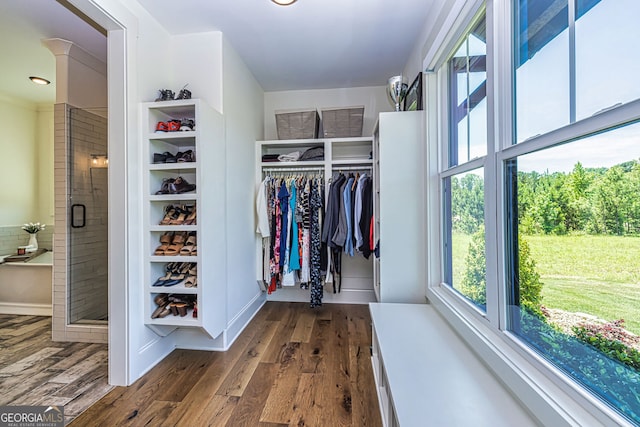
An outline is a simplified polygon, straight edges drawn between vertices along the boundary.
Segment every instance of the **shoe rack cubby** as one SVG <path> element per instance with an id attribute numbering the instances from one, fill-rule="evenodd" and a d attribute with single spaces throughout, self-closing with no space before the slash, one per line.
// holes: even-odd
<path id="1" fill-rule="evenodd" d="M 226 259 L 222 250 L 226 238 L 224 230 L 224 179 L 225 175 L 223 122 L 222 115 L 198 99 L 149 102 L 141 104 L 142 140 L 145 146 L 144 183 L 144 226 L 146 237 L 144 244 L 145 258 L 144 285 L 144 323 L 160 335 L 165 336 L 179 328 L 199 328 L 214 339 L 223 331 L 226 295 L 224 279 Z M 152 318 L 162 294 L 175 297 L 167 300 L 197 301 L 182 308 L 179 314 L 171 313 Z M 174 239 L 178 248 L 191 236 L 197 247 L 195 255 L 189 251 L 163 254 L 161 240 Z M 161 277 L 180 278 L 181 271 L 175 264 L 193 267 L 184 269 L 184 279 L 195 275 L 198 284 L 193 288 L 181 280 L 166 281 L 170 286 L 154 286 Z M 160 122 L 192 120 L 195 126 L 190 130 L 158 131 Z M 170 223 L 162 223 L 171 207 L 193 213 L 195 218 L 187 222 L 177 214 Z M 164 160 L 163 154 L 169 153 L 168 158 L 189 151 L 188 161 Z M 184 239 L 175 239 L 181 234 Z M 195 304 L 198 312 L 194 315 Z"/>

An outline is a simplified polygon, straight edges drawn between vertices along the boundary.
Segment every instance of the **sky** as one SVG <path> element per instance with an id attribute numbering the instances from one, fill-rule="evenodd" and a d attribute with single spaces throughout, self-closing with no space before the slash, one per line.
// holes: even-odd
<path id="1" fill-rule="evenodd" d="M 637 53 L 637 42 L 640 38 L 640 26 L 637 21 L 640 16 L 640 0 L 602 0 L 576 22 L 576 120 L 587 118 L 603 109 L 640 98 L 640 85 L 637 80 L 640 75 L 640 57 Z M 528 138 L 569 124 L 569 42 L 568 30 L 565 30 L 516 71 L 517 91 L 517 139 L 522 142 Z M 519 170 L 526 171 L 570 172 L 578 160 L 586 167 L 608 167 L 633 159 L 640 160 L 640 124 L 635 124 L 540 152 L 519 157 Z"/>

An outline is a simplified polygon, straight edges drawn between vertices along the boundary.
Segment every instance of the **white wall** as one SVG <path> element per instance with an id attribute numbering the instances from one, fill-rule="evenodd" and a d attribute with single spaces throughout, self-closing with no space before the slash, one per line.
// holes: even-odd
<path id="1" fill-rule="evenodd" d="M 36 133 L 37 163 L 35 171 L 37 182 L 37 189 L 36 196 L 38 201 L 35 216 L 40 222 L 53 223 L 54 213 L 54 114 L 53 105 L 49 106 L 39 106 L 37 110 L 37 115 L 35 129 Z"/>
<path id="2" fill-rule="evenodd" d="M 228 322 L 232 321 L 250 302 L 260 296 L 261 292 L 255 280 L 255 232 L 254 228 L 255 196 L 255 141 L 262 139 L 264 124 L 264 92 L 239 56 L 225 39 L 223 45 L 224 54 L 223 69 L 223 95 L 226 138 L 227 208 L 227 304 Z"/>
<path id="3" fill-rule="evenodd" d="M 0 115 L 5 123 L 0 140 L 0 178 L 5 184 L 0 187 L 0 226 L 20 225 L 26 222 L 38 222 L 51 224 L 53 209 L 53 130 L 53 109 L 40 109 L 35 105 L 0 94 Z"/>
<path id="4" fill-rule="evenodd" d="M 175 59 L 171 65 L 172 71 L 171 86 L 164 89 L 172 89 L 177 96 L 180 90 L 186 85 L 188 90 L 192 91 L 192 97 L 202 99 L 210 106 L 222 113 L 224 108 L 222 100 L 222 65 L 223 60 L 222 41 L 222 33 L 218 31 L 204 33 L 177 35 L 171 37 L 171 50 L 174 54 Z"/>
<path id="5" fill-rule="evenodd" d="M 395 110 L 388 98 L 385 86 L 375 87 L 342 88 L 332 89 L 310 90 L 266 92 L 264 104 L 265 140 L 277 139 L 277 135 L 275 123 L 275 111 L 280 110 L 302 109 L 317 108 L 319 113 L 324 108 L 344 107 L 364 105 L 363 137 L 372 135 L 374 126 L 379 112 Z"/>

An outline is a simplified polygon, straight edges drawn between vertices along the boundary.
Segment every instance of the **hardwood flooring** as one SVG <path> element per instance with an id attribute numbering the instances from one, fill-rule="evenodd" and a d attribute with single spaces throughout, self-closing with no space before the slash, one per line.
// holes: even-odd
<path id="1" fill-rule="evenodd" d="M 51 338 L 51 318 L 42 316 L 6 315 L 0 314 L 0 405 L 39 405 L 64 406 L 66 423 L 70 421 L 113 388 L 108 383 L 108 353 L 106 344 L 53 342 Z"/>
<path id="2" fill-rule="evenodd" d="M 307 303 L 268 302 L 257 314 L 227 352 L 176 350 L 130 387 L 117 387 L 69 424 L 73 427 L 96 426 L 227 426 L 231 427 L 338 426 L 382 426 L 370 360 L 371 322 L 367 305 L 326 304 L 312 310 Z"/>

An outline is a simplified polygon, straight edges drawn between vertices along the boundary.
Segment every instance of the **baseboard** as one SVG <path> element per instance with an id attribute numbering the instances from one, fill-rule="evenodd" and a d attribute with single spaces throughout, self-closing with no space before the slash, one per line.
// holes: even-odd
<path id="1" fill-rule="evenodd" d="M 32 315 L 37 316 L 52 316 L 52 304 L 36 304 L 14 303 L 0 303 L 0 314 Z"/>
<path id="2" fill-rule="evenodd" d="M 225 333 L 225 346 L 224 351 L 228 350 L 235 341 L 265 303 L 264 293 L 259 293 L 230 321 Z"/>
<path id="3" fill-rule="evenodd" d="M 373 289 L 343 289 L 338 293 L 328 292 L 325 286 L 322 302 L 332 304 L 332 303 L 347 304 L 367 304 L 371 302 L 376 302 L 375 293 Z M 294 302 L 310 302 L 310 291 L 301 289 L 297 287 L 285 287 L 278 289 L 267 297 L 267 301 Z"/>
<path id="4" fill-rule="evenodd" d="M 148 372 L 171 353 L 176 348 L 174 340 L 170 337 L 158 337 L 142 347 L 134 357 L 128 385 L 132 384 Z"/>
<path id="5" fill-rule="evenodd" d="M 176 348 L 194 350 L 217 351 L 227 351 L 233 343 L 257 313 L 265 302 L 263 294 L 259 293 L 241 309 L 235 317 L 229 321 L 227 327 L 219 336 L 214 339 L 210 338 L 200 331 L 196 329 L 192 329 L 182 328 L 175 331 L 176 341 Z"/>

